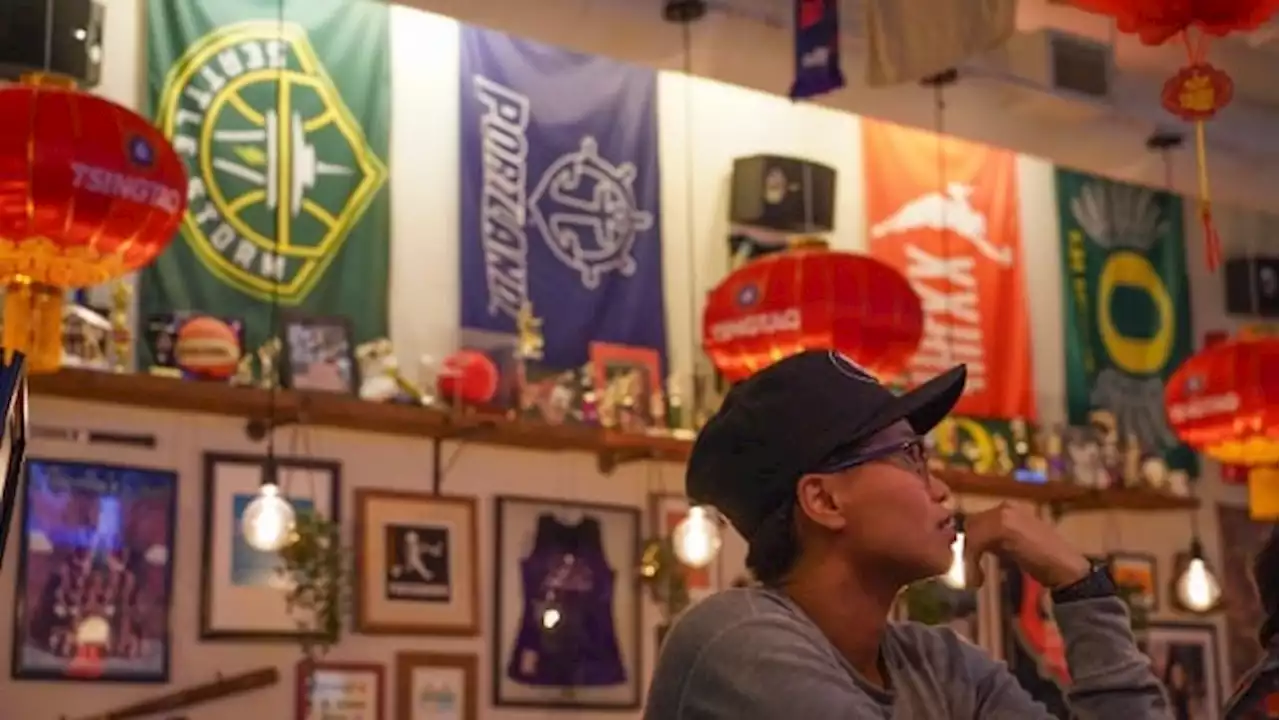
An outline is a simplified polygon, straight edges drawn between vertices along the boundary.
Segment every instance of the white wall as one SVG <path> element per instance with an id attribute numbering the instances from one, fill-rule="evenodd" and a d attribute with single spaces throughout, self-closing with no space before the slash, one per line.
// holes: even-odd
<path id="1" fill-rule="evenodd" d="M 770 151 L 809 157 L 834 165 L 839 172 L 836 247 L 855 251 L 865 247 L 858 117 L 720 83 L 664 74 L 659 84 L 663 179 L 665 291 L 672 362 L 687 373 L 702 296 L 724 272 L 728 181 L 732 157 Z M 393 20 L 394 103 L 391 178 L 393 215 L 392 332 L 403 362 L 411 363 L 423 352 L 439 357 L 456 346 L 458 309 L 457 34 L 454 21 L 395 6 Z M 113 425 L 159 435 L 160 445 L 154 452 L 114 451 L 109 460 L 177 469 L 183 478 L 175 583 L 173 681 L 176 686 L 203 680 L 215 671 L 232 672 L 270 662 L 291 667 L 295 651 L 289 647 L 198 642 L 196 614 L 199 580 L 200 454 L 206 450 L 252 451 L 236 423 L 212 418 L 184 418 L 53 401 L 37 400 L 32 408 L 42 422 Z M 491 494 L 504 492 L 644 505 L 646 492 L 661 485 L 674 490 L 682 484 L 678 466 L 628 467 L 606 479 L 598 476 L 591 458 L 575 454 L 553 455 L 469 447 L 449 477 L 447 489 L 481 496 L 481 579 L 491 578 Z M 1047 421 L 1061 418 L 1064 381 L 1059 256 L 1051 165 L 1025 156 L 1019 162 L 1023 234 L 1039 409 Z M 425 442 L 321 431 L 312 444 L 346 465 L 345 505 L 355 485 L 425 489 L 428 479 L 429 447 Z M 1112 514 L 1068 519 L 1064 527 L 1085 550 L 1121 549 L 1151 552 L 1161 557 L 1162 580 L 1167 581 L 1172 555 L 1186 539 L 1189 518 L 1180 515 L 1122 516 Z M 72 692 L 64 685 L 9 681 L 4 670 L 0 659 L 0 718 L 19 720 L 88 713 L 152 693 L 152 688 L 97 686 Z M 108 0 L 106 74 L 101 93 L 128 105 L 138 107 L 143 79 L 140 0 Z M 489 693 L 487 641 L 349 636 L 337 652 L 337 658 L 389 662 L 396 649 L 470 650 L 481 655 L 481 697 L 486 704 Z M 1195 332 L 1227 326 L 1221 312 L 1221 287 L 1203 270 L 1198 239 L 1189 243 Z M 192 712 L 191 720 L 211 720 L 247 712 L 266 718 L 289 717 L 292 685 Z M 1211 557 L 1217 557 L 1216 515 L 1209 506 L 1200 521 Z M 14 562 L 0 574 L 0 608 L 11 607 Z M 725 548 L 727 574 L 742 566 L 743 546 L 735 537 Z M 554 712 L 484 712 L 485 718 L 544 718 L 562 715 Z M 1233 231 L 1258 220 L 1224 219 L 1224 235 L 1230 244 L 1243 235 Z M 75 449 L 35 445 L 33 455 L 76 457 Z M 1241 504 L 1240 492 L 1208 483 L 1207 493 Z M 1274 219 L 1258 240 L 1275 247 Z M 0 621 L 0 648 L 9 647 L 10 626 Z M 1216 190 L 1223 202 L 1231 197 L 1231 183 L 1222 181 Z M 492 621 L 487 591 L 481 616 L 487 630 Z M 644 647 L 645 666 L 652 662 L 652 647 Z M 647 646 L 653 638 L 647 622 L 643 637 Z M 693 188 L 686 182 L 691 155 Z"/>

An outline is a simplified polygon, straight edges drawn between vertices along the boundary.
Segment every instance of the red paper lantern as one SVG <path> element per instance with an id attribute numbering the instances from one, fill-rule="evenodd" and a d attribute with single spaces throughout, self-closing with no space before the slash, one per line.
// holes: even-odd
<path id="1" fill-rule="evenodd" d="M 1220 241 L 1213 223 L 1204 128 L 1203 124 L 1229 103 L 1233 96 L 1233 83 L 1227 74 L 1207 62 L 1209 37 L 1223 37 L 1231 33 L 1252 31 L 1274 17 L 1280 7 L 1280 0 L 1072 0 L 1078 8 L 1114 18 L 1119 32 L 1138 36 L 1144 44 L 1159 45 L 1179 38 L 1186 48 L 1187 66 L 1166 82 L 1162 94 L 1162 104 L 1170 113 L 1195 124 L 1200 210 L 1206 241 L 1206 259 L 1209 270 L 1215 270 L 1220 262 Z"/>
<path id="2" fill-rule="evenodd" d="M 60 366 L 62 299 L 66 289 L 96 285 L 150 264 L 172 240 L 186 207 L 187 181 L 184 166 L 162 134 L 140 115 L 105 99 L 78 91 L 65 79 L 34 75 L 20 84 L 0 86 L 0 281 L 6 285 L 3 345 L 7 359 L 14 350 L 27 354 L 32 372 L 53 372 Z"/>
<path id="3" fill-rule="evenodd" d="M 920 343 L 923 332 L 923 313 L 920 299 L 903 276 L 893 268 L 870 257 L 821 249 L 797 249 L 760 258 L 733 272 L 709 293 L 703 317 L 703 346 L 715 366 L 729 381 L 738 381 L 783 358 L 807 349 L 838 350 L 878 377 L 889 378 L 902 371 Z"/>
<path id="4" fill-rule="evenodd" d="M 1280 460 L 1277 429 L 1280 380 L 1279 346 L 1275 337 L 1237 339 L 1216 344 L 1196 354 L 1183 363 L 1167 381 L 1165 391 L 1166 413 L 1171 426 L 1177 436 L 1190 446 L 1221 462 L 1236 465 L 1276 465 Z"/>

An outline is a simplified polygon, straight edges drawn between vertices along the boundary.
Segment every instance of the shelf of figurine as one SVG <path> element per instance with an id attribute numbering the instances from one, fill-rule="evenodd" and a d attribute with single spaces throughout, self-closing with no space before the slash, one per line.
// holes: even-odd
<path id="1" fill-rule="evenodd" d="M 1160 454 L 1142 446 L 1132 433 L 1122 435 L 1114 415 L 1100 410 L 1092 414 L 1089 425 L 1074 427 L 1035 427 L 1024 420 L 996 420 L 952 416 L 939 425 L 929 437 L 932 453 L 945 467 L 982 475 L 1011 477 L 1023 483 L 1066 483 L 1089 490 L 1134 489 L 1152 490 L 1186 498 L 1190 493 L 1190 476 L 1185 470 L 1171 469 Z"/>

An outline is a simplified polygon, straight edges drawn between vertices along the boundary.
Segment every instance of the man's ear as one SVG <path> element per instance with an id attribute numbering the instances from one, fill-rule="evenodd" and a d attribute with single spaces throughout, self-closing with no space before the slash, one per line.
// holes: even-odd
<path id="1" fill-rule="evenodd" d="M 835 481 L 835 477 L 827 474 L 810 474 L 802 477 L 798 483 L 796 493 L 797 506 L 801 513 L 811 521 L 827 529 L 836 530 L 843 528 L 847 521 L 843 515 L 840 500 L 837 494 L 832 491 L 831 483 Z"/>

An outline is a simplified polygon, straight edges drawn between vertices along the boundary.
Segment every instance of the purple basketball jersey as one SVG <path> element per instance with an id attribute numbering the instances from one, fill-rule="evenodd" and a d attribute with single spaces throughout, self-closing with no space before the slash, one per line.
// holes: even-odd
<path id="1" fill-rule="evenodd" d="M 565 525 L 548 513 L 538 519 L 533 550 L 521 561 L 524 607 L 520 628 L 507 668 L 508 678 L 526 685 L 556 687 L 614 686 L 626 682 L 613 619 L 614 571 L 608 564 L 603 550 L 599 520 L 588 516 L 575 526 Z"/>

